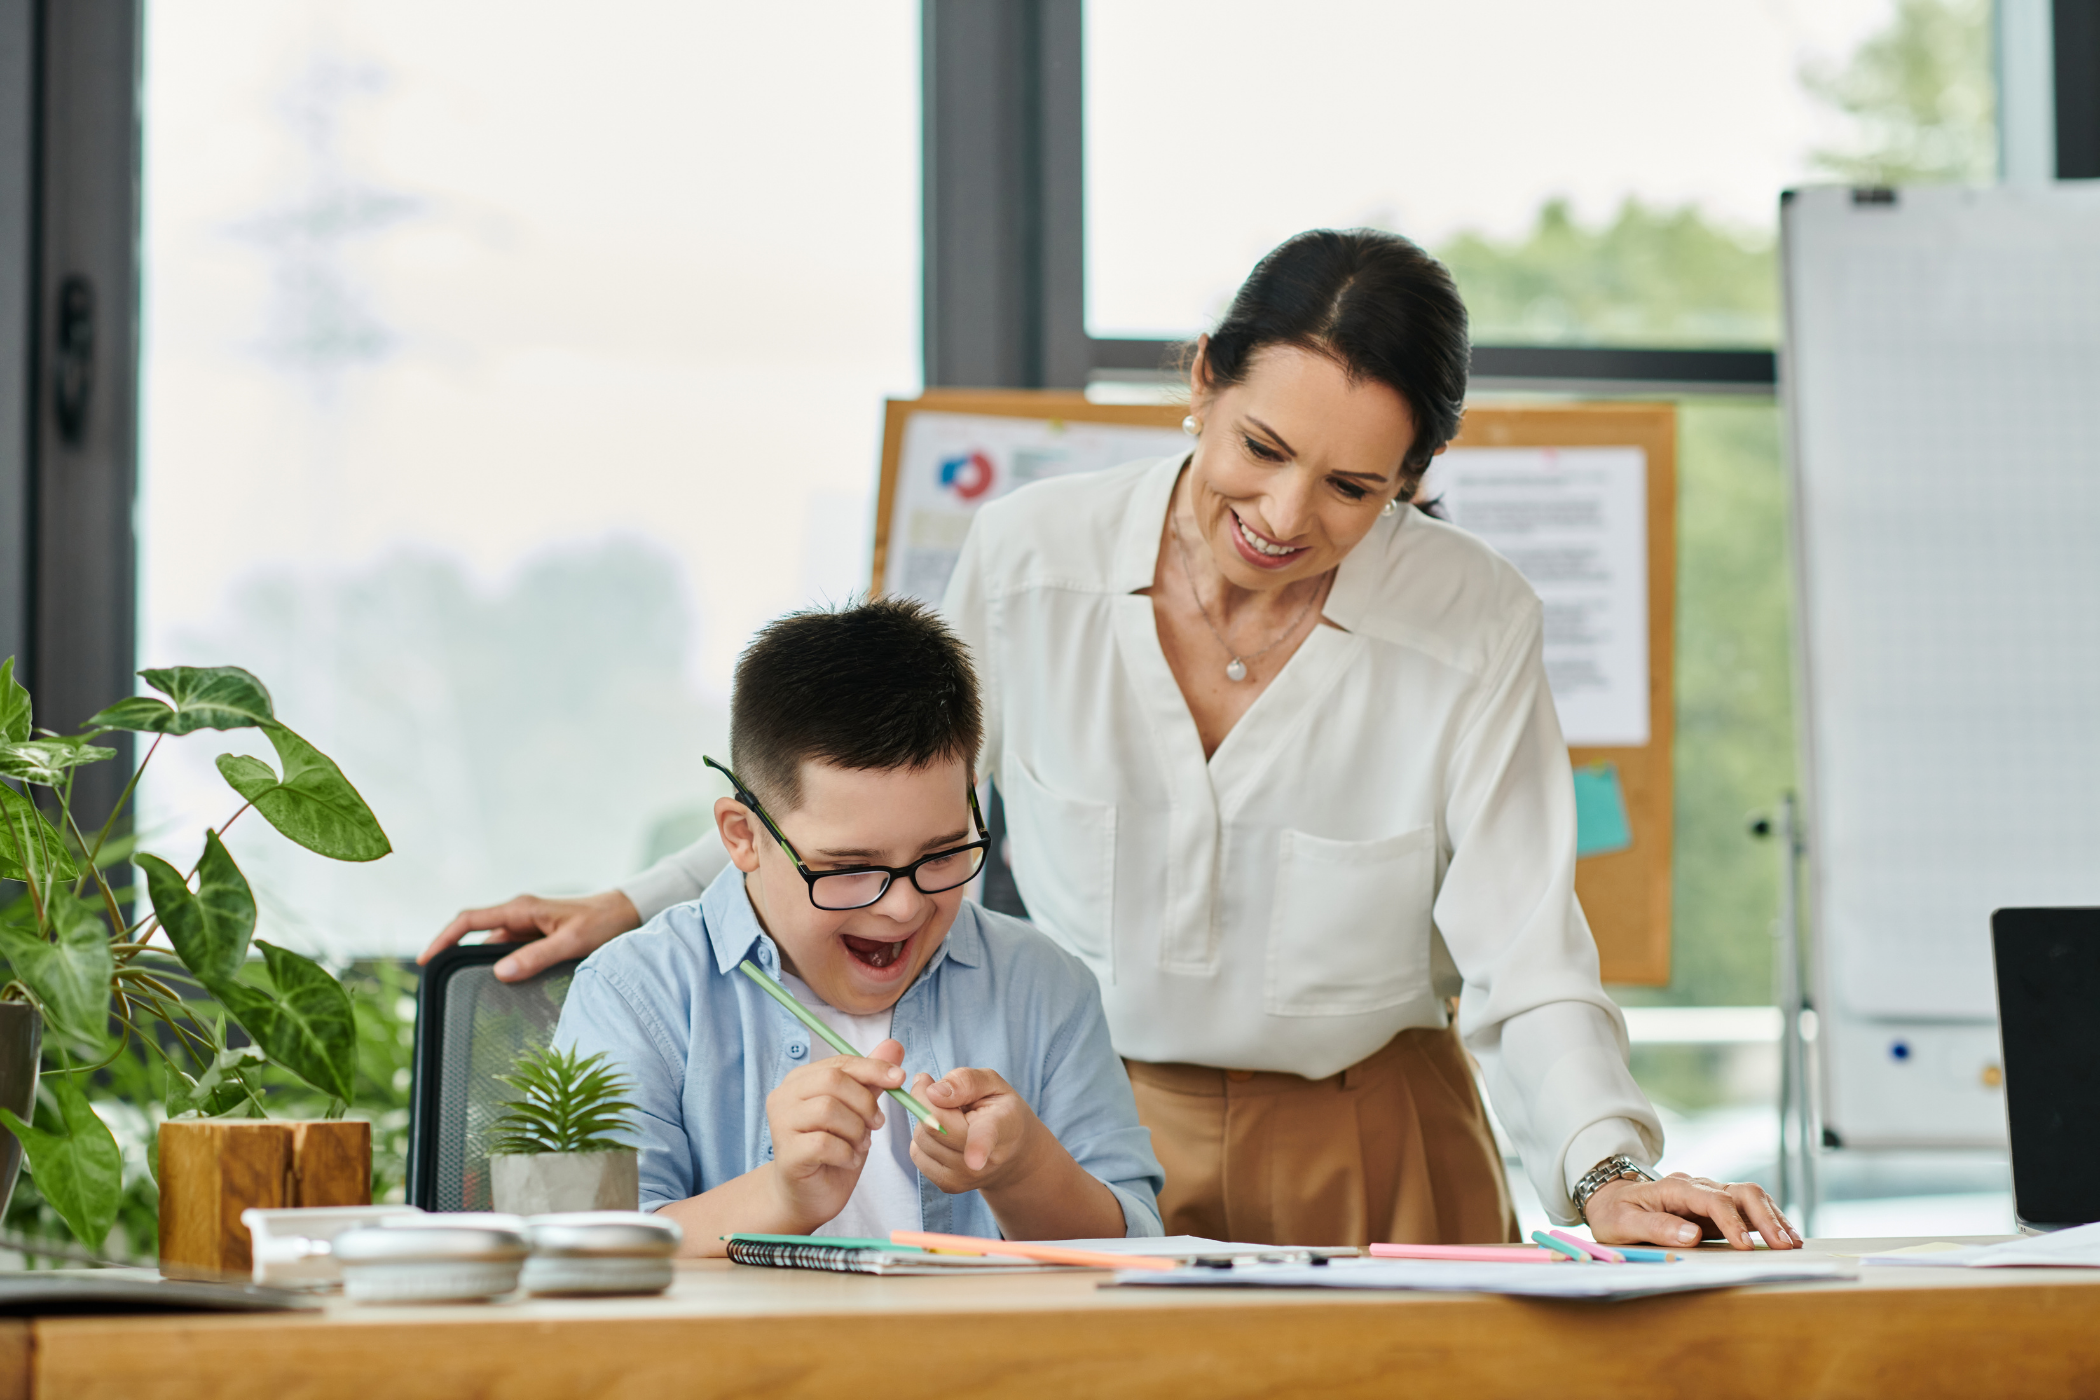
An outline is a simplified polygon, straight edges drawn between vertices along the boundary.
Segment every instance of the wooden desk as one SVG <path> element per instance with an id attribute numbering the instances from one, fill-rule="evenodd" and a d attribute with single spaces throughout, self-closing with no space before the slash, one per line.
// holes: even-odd
<path id="1" fill-rule="evenodd" d="M 376 1309 L 335 1301 L 305 1314 L 54 1318 L 9 1322 L 0 1336 L 0 1395 L 51 1397 L 413 1400 L 417 1397 L 736 1396 L 872 1400 L 876 1397 L 1194 1395 L 1210 1400 L 1289 1395 L 1486 1397 L 1841 1396 L 2092 1396 L 2100 1393 L 2100 1270 L 1865 1269 L 1858 1281 L 1723 1291 L 1611 1304 L 1527 1301 L 1472 1295 L 1101 1289 L 1097 1273 L 964 1279 L 845 1276 L 702 1262 L 683 1268 L 669 1295 L 639 1300 L 531 1300 L 489 1305 Z M 1911 1241 L 1812 1241 L 1815 1252 L 1854 1255 Z"/>

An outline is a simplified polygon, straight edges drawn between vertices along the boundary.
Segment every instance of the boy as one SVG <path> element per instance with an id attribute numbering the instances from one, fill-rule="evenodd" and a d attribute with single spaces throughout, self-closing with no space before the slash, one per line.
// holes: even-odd
<path id="1" fill-rule="evenodd" d="M 732 863 L 698 901 L 676 906 L 585 960 L 564 1006 L 555 1043 L 603 1052 L 635 1081 L 642 1205 L 681 1224 L 687 1253 L 721 1255 L 730 1232 L 884 1237 L 899 1228 L 1029 1240 L 1161 1234 L 1155 1194 L 1164 1180 L 1109 1034 L 1092 974 L 1031 927 L 962 899 L 990 844 L 972 791 L 983 718 L 966 649 L 930 611 L 908 601 L 880 600 L 843 610 L 794 613 L 765 627 L 739 660 L 732 699 L 731 752 L 736 796 L 715 803 L 717 825 Z M 738 969 L 749 958 L 866 1056 L 835 1056 Z M 947 1131 L 920 1126 L 883 1090 L 908 1086 Z"/>

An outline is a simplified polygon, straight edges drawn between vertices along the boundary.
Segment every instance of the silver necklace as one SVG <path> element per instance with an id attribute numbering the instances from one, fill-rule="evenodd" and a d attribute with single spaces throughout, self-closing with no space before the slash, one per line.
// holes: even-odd
<path id="1" fill-rule="evenodd" d="M 1179 530 L 1177 516 L 1170 511 L 1169 526 L 1190 592 L 1206 625 L 1230 658 L 1225 668 L 1225 676 L 1232 682 L 1244 682 L 1249 674 L 1248 661 L 1258 661 L 1296 631 L 1320 599 L 1324 590 L 1317 586 L 1305 606 L 1282 632 L 1265 647 L 1243 659 L 1212 620 L 1195 584 L 1186 549 Z"/>

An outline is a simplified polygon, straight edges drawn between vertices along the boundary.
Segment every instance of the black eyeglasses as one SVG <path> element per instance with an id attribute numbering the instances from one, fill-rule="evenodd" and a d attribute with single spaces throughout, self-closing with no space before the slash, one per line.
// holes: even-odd
<path id="1" fill-rule="evenodd" d="M 807 885 L 812 905 L 828 911 L 844 911 L 868 907 L 880 901 L 896 878 L 907 878 L 919 892 L 930 895 L 949 891 L 967 883 L 982 869 L 991 840 L 973 788 L 966 790 L 971 814 L 980 838 L 976 841 L 927 855 L 905 867 L 860 866 L 812 872 L 764 808 L 730 769 L 703 755 L 703 762 L 730 779 L 737 799 L 757 815 L 790 858 Z"/>

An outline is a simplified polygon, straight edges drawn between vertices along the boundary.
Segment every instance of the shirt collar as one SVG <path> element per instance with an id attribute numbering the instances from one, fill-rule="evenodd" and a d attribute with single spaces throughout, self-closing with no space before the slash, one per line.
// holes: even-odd
<path id="1" fill-rule="evenodd" d="M 1116 546 L 1111 587 L 1120 594 L 1150 587 L 1155 580 L 1160 543 L 1174 486 L 1190 454 L 1160 458 L 1145 474 L 1138 485 Z M 1372 613 L 1379 582 L 1386 576 L 1418 511 L 1404 504 L 1390 517 L 1380 517 L 1368 535 L 1341 560 L 1321 614 L 1347 631 L 1356 632 Z"/>
<path id="2" fill-rule="evenodd" d="M 724 869 L 709 886 L 701 898 L 702 913 L 719 973 L 728 975 L 758 947 L 769 955 L 755 959 L 770 972 L 780 971 L 779 951 L 760 923 L 744 886 L 744 873 L 732 864 Z M 938 952 L 918 980 L 923 983 L 937 972 L 943 961 L 952 959 L 963 967 L 981 966 L 985 955 L 978 905 L 965 899 Z"/>
<path id="3" fill-rule="evenodd" d="M 1160 542 L 1174 485 L 1190 454 L 1186 453 L 1159 459 L 1144 475 L 1135 492 L 1116 546 L 1111 587 L 1121 595 L 1150 587 L 1155 580 Z"/>

